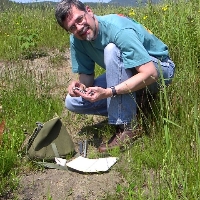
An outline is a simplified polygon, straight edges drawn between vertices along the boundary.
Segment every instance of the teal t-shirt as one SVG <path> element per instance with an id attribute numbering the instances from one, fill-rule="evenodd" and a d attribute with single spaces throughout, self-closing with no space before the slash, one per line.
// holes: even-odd
<path id="1" fill-rule="evenodd" d="M 75 73 L 92 74 L 94 71 L 95 63 L 104 68 L 105 70 L 104 59 L 104 49 L 109 43 L 113 43 L 119 48 L 121 52 L 124 65 L 125 68 L 133 68 L 144 64 L 151 61 L 150 55 L 161 60 L 165 59 L 169 55 L 168 48 L 165 44 L 142 25 L 130 18 L 123 16 L 115 14 L 109 14 L 111 15 L 100 16 L 96 16 L 98 20 L 99 24 L 99 30 L 97 38 L 93 41 L 86 41 L 80 40 L 76 38 L 72 35 L 70 37 L 70 44 L 72 67 L 72 71 Z"/>

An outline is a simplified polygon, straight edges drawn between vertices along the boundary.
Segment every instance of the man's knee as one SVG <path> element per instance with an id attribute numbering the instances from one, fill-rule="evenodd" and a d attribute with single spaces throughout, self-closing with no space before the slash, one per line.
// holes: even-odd
<path id="1" fill-rule="evenodd" d="M 113 53 L 113 49 L 114 50 L 117 48 L 115 44 L 114 43 L 110 43 L 105 47 L 104 52 L 104 54 L 107 55 L 111 53 L 112 51 Z"/>
<path id="2" fill-rule="evenodd" d="M 116 63 L 116 61 L 120 56 L 121 58 L 120 51 L 114 43 L 110 43 L 105 47 L 104 52 L 104 62 L 106 66 L 106 67 L 112 65 L 114 63 Z"/>
<path id="3" fill-rule="evenodd" d="M 66 96 L 65 103 L 65 107 L 70 111 L 75 112 L 75 111 L 74 107 L 72 103 L 73 99 L 74 98 L 69 95 L 69 94 Z"/>

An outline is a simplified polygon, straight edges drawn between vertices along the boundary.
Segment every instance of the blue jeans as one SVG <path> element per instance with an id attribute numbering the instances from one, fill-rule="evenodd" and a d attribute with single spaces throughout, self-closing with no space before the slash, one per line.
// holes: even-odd
<path id="1" fill-rule="evenodd" d="M 132 123 L 136 118 L 137 107 L 136 100 L 136 91 L 128 94 L 118 95 L 115 97 L 100 100 L 92 103 L 86 100 L 81 97 L 72 97 L 68 94 L 65 101 L 66 108 L 71 111 L 76 113 L 83 114 L 90 114 L 97 115 L 108 116 L 108 124 L 121 124 Z M 104 61 L 106 68 L 106 72 L 98 77 L 94 81 L 94 86 L 99 86 L 105 88 L 117 85 L 135 75 L 137 72 L 134 68 L 130 69 L 125 69 L 122 60 L 120 50 L 113 43 L 109 43 L 104 50 Z M 152 60 L 157 70 L 160 78 L 162 76 L 164 81 L 166 85 L 170 84 L 174 75 L 175 67 L 174 63 L 168 58 L 162 61 L 162 62 L 152 56 Z M 160 83 L 156 82 L 148 86 L 148 91 L 153 94 L 158 92 L 159 88 L 159 84 Z M 137 91 L 138 93 L 142 91 Z"/>

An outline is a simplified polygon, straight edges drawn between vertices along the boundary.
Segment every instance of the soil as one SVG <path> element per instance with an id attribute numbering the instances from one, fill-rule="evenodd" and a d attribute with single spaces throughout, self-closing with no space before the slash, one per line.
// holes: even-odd
<path id="1" fill-rule="evenodd" d="M 19 187 L 15 192 L 4 199 L 34 200 L 44 200 L 48 199 L 57 200 L 72 200 L 85 200 L 106 199 L 110 195 L 115 194 L 117 185 L 126 185 L 126 182 L 121 174 L 118 172 L 117 167 L 118 163 L 116 163 L 108 172 L 104 173 L 88 174 L 80 173 L 76 171 L 68 170 L 69 171 L 54 169 L 48 169 L 29 171 L 22 172 L 19 177 Z M 69 59 L 69 53 L 67 52 L 62 55 L 59 51 L 55 51 L 50 53 L 49 52 L 49 56 L 36 59 L 32 61 L 23 60 L 23 66 L 28 68 L 29 72 L 33 72 L 36 77 L 42 77 L 45 81 L 45 77 L 49 72 L 56 74 L 57 79 L 56 82 L 57 86 L 52 89 L 52 95 L 60 95 L 60 97 L 64 99 L 67 92 L 66 89 L 66 77 L 68 82 L 75 77 L 71 72 L 70 64 Z M 81 136 L 76 133 L 81 130 L 81 126 L 76 129 L 74 129 L 73 123 L 69 123 L 68 128 L 71 124 L 69 131 L 74 141 L 77 149 L 77 141 Z M 100 118 L 94 116 L 93 119 L 98 123 L 105 119 Z M 59 56 L 64 56 L 62 62 L 56 60 Z M 4 66 L 1 62 L 1 70 Z M 66 111 L 64 109 L 63 116 L 64 116 Z"/>
<path id="2" fill-rule="evenodd" d="M 33 174 L 22 175 L 20 182 L 20 188 L 17 195 L 18 199 L 29 200 L 53 199 L 58 200 L 72 199 L 77 200 L 83 200 L 88 199 L 86 200 L 103 199 L 107 194 L 111 195 L 115 193 L 117 184 L 123 183 L 123 179 L 120 174 L 113 169 L 110 172 L 102 174 L 81 174 L 76 172 L 59 170 L 55 169 L 49 169 L 42 172 L 38 172 Z"/>

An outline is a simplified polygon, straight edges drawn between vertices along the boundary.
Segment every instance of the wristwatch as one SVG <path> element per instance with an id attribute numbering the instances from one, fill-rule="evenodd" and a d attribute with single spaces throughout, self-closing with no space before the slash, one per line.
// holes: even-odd
<path id="1" fill-rule="evenodd" d="M 115 87 L 116 86 L 112 86 L 110 87 L 112 90 L 112 96 L 110 97 L 116 97 L 117 93 Z"/>

